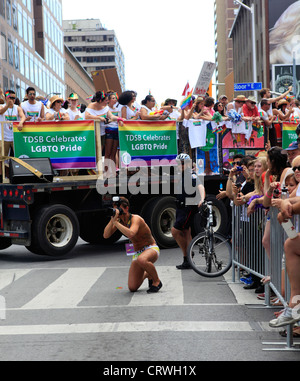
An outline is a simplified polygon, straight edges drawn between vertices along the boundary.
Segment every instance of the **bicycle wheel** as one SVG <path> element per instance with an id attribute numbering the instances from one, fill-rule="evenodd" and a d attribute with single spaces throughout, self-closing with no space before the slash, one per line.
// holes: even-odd
<path id="1" fill-rule="evenodd" d="M 191 266 L 196 273 L 205 277 L 213 278 L 221 276 L 227 272 L 232 267 L 232 262 L 231 245 L 225 237 L 217 233 L 213 234 L 212 243 L 204 232 L 197 235 L 190 243 L 187 254 L 188 260 Z M 209 249 L 211 245 L 212 250 Z"/>

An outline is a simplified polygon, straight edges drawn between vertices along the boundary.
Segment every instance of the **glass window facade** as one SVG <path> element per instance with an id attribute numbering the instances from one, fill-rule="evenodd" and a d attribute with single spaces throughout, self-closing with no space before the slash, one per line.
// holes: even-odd
<path id="1" fill-rule="evenodd" d="M 20 95 L 21 99 L 25 96 L 25 91 L 28 86 L 32 86 L 36 88 L 37 94 L 46 95 L 53 93 L 60 93 L 63 97 L 65 92 L 64 77 L 64 47 L 62 21 L 62 0 L 42 0 L 40 3 L 33 0 L 0 0 L 0 43 L 1 52 L 0 69 L 0 85 L 6 90 L 10 87 Z"/>

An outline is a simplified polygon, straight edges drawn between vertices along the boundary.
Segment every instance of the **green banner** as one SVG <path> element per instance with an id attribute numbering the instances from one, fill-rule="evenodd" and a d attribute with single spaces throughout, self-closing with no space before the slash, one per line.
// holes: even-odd
<path id="1" fill-rule="evenodd" d="M 96 154 L 94 121 L 81 121 L 73 122 L 58 122 L 26 123 L 22 131 L 18 130 L 15 123 L 14 128 L 14 149 L 16 157 L 26 158 L 50 158 L 53 168 L 58 169 L 69 169 L 96 168 Z"/>
<path id="2" fill-rule="evenodd" d="M 297 124 L 293 123 L 283 123 L 282 130 L 282 148 L 284 149 L 288 148 L 290 144 L 296 141 L 297 141 L 297 136 L 296 132 Z"/>
<path id="3" fill-rule="evenodd" d="M 177 143 L 176 122 L 172 121 L 124 121 L 122 126 L 119 126 L 119 131 L 120 153 L 122 167 L 150 166 L 155 161 L 160 161 L 160 165 L 172 165 L 171 162 L 175 160 L 177 155 Z"/>

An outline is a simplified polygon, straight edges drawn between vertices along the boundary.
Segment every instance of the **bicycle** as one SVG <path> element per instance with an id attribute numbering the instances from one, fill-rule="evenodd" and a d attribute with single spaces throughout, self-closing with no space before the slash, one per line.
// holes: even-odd
<path id="1" fill-rule="evenodd" d="M 189 246 L 187 253 L 188 260 L 193 270 L 200 275 L 211 278 L 218 277 L 225 274 L 232 267 L 232 258 L 231 245 L 228 238 L 218 233 L 215 233 L 213 229 L 215 225 L 214 221 L 213 202 L 205 202 L 202 206 L 201 212 L 207 215 L 201 217 L 207 217 L 207 222 L 203 232 L 194 237 Z"/>

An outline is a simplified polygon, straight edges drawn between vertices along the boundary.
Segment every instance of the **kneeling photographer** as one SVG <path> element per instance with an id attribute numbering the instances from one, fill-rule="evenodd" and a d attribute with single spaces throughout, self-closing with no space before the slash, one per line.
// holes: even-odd
<path id="1" fill-rule="evenodd" d="M 158 259 L 160 252 L 159 248 L 156 243 L 149 228 L 144 219 L 137 215 L 134 215 L 129 212 L 129 200 L 124 197 L 113 197 L 113 209 L 111 212 L 111 219 L 105 228 L 103 236 L 106 239 L 110 237 L 118 230 L 130 240 L 131 244 L 128 248 L 128 254 L 132 255 L 133 258 L 129 272 L 128 281 L 128 287 L 131 292 L 136 292 L 143 283 L 145 279 L 149 279 L 149 288 L 147 293 L 156 293 L 162 288 L 162 283 L 159 278 L 154 264 Z"/>
<path id="2" fill-rule="evenodd" d="M 199 183 L 199 178 L 192 170 L 192 162 L 189 155 L 185 154 L 181 154 L 177 156 L 176 160 L 178 164 L 178 169 L 181 175 L 181 180 L 179 183 L 179 188 L 177 192 L 177 200 L 176 221 L 172 230 L 172 234 L 178 245 L 181 249 L 183 254 L 183 263 L 175 267 L 180 270 L 191 269 L 190 265 L 187 258 L 187 250 L 192 239 L 191 230 L 191 225 L 195 216 L 205 199 L 205 189 L 203 185 Z M 187 194 L 186 183 L 189 179 L 192 187 L 198 194 L 200 200 L 197 205 L 189 205 L 186 200 L 194 196 Z"/>

